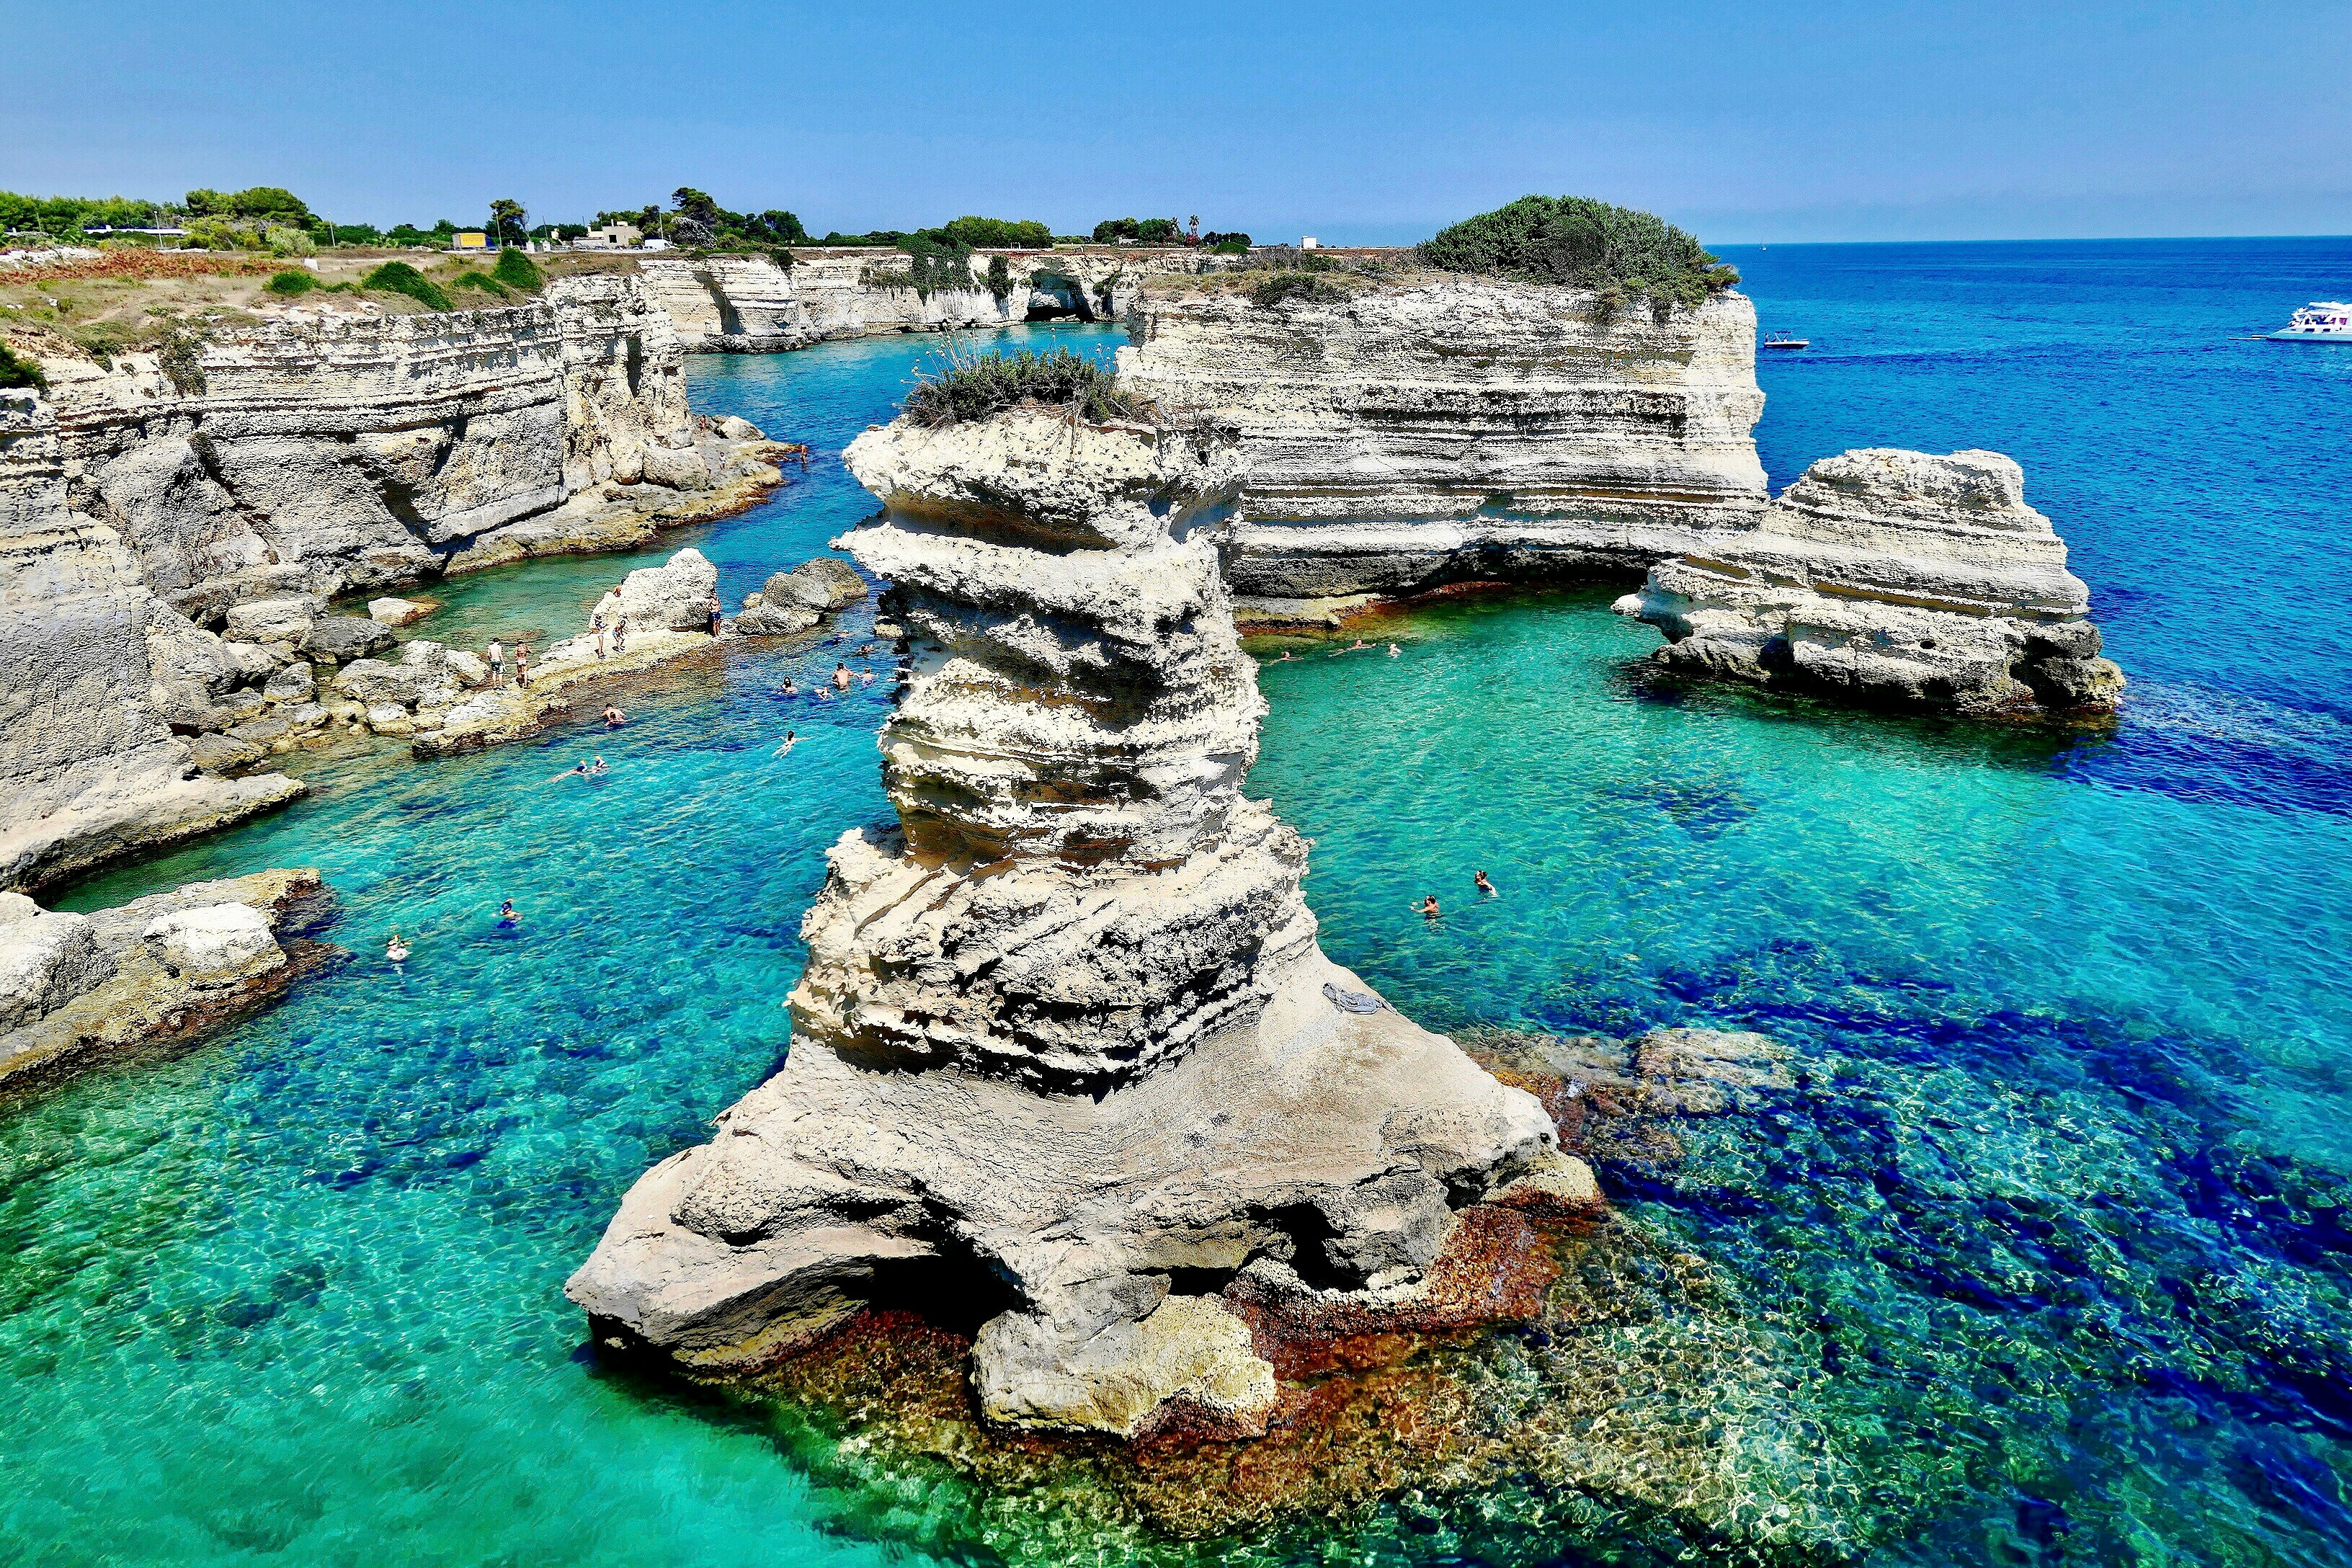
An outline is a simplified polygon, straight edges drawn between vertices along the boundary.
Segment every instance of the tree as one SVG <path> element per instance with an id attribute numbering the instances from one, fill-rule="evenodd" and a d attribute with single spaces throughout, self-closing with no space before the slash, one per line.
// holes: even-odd
<path id="1" fill-rule="evenodd" d="M 719 226 L 720 210 L 714 199 L 706 194 L 691 187 L 678 187 L 672 195 L 672 205 L 678 216 L 700 224 L 707 229 L 715 230 Z"/>
<path id="2" fill-rule="evenodd" d="M 499 198 L 489 205 L 490 226 L 493 239 L 499 243 L 521 243 L 528 236 L 527 212 L 521 204 L 510 198 Z"/>

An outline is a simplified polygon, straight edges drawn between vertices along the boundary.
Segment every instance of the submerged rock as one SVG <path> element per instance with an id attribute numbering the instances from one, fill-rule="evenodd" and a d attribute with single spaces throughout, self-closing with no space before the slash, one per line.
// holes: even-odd
<path id="1" fill-rule="evenodd" d="M 2120 670 L 2103 657 L 2084 584 L 2066 570 L 2066 548 L 2046 516 L 2025 504 L 2021 467 L 2000 453 L 1967 450 L 1944 457 L 1892 449 L 1858 449 L 1816 462 L 1772 504 L 1756 530 L 1722 535 L 1652 570 L 1643 590 L 1620 600 L 1615 608 L 1656 626 L 1671 640 L 1654 658 L 1667 668 L 1983 715 L 2101 710 L 2114 708 L 2125 683 Z"/>
<path id="2" fill-rule="evenodd" d="M 1215 1291 L 1248 1267 L 1275 1292 L 1330 1304 L 1411 1299 L 1458 1226 L 1454 1212 L 1559 1159 L 1541 1108 L 1391 1009 L 1341 1012 L 1324 992 L 1365 988 L 1321 953 L 1301 890 L 1306 843 L 1241 790 L 1263 709 L 1205 529 L 1235 478 L 1229 454 L 1179 436 L 1018 410 L 975 426 L 869 431 L 846 455 L 853 472 L 893 504 L 889 517 L 837 542 L 892 586 L 887 607 L 908 630 L 910 685 L 880 739 L 898 827 L 845 834 L 803 927 L 811 959 L 791 1002 L 795 1040 L 783 1069 L 721 1116 L 717 1141 L 667 1160 L 640 1180 L 568 1290 L 605 1343 L 647 1347 L 699 1373 L 745 1372 L 805 1347 L 869 1301 L 898 1301 L 982 1318 L 971 1358 L 982 1413 L 999 1425 L 1137 1434 L 1173 1417 L 1248 1428 L 1273 1400 L 1270 1368 L 1220 1321 Z"/>

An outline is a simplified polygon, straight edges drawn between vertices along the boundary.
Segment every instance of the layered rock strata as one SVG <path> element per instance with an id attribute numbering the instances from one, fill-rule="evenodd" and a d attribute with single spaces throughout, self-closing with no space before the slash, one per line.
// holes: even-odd
<path id="1" fill-rule="evenodd" d="M 47 405 L 26 393 L 0 394 L 0 889 L 53 881 L 127 849 L 165 844 L 252 815 L 299 794 L 300 782 L 276 774 L 229 781 L 205 775 L 166 717 L 183 697 L 170 655 L 184 641 L 203 650 L 207 638 L 155 597 L 140 576 L 132 555 L 111 528 L 68 510 L 64 458 Z"/>
<path id="2" fill-rule="evenodd" d="M 157 594 L 200 624 L 214 625 L 229 605 L 272 592 L 328 595 L 436 574 L 455 555 L 481 552 L 508 531 L 599 486 L 650 487 L 667 497 L 708 489 L 731 454 L 711 441 L 698 447 L 686 402 L 680 347 L 667 318 L 632 277 L 592 276 L 561 280 L 531 304 L 428 315 L 381 316 L 296 312 L 262 325 L 219 332 L 173 366 L 142 354 L 120 356 L 110 370 L 78 362 L 49 363 L 73 509 L 117 530 Z"/>
<path id="3" fill-rule="evenodd" d="M 722 1115 L 716 1142 L 667 1160 L 642 1177 L 568 1290 L 605 1343 L 650 1348 L 705 1374 L 749 1369 L 803 1347 L 865 1304 L 888 1300 L 982 1323 L 971 1355 L 982 1414 L 1003 1425 L 1137 1434 L 1180 1408 L 1229 1430 L 1262 1425 L 1276 1386 L 1245 1327 L 1213 1295 L 1246 1266 L 1257 1288 L 1305 1303 L 1409 1299 L 1444 1247 L 1456 1210 L 1559 1158 L 1541 1108 L 1389 1008 L 1320 952 L 1301 891 L 1307 845 L 1241 789 L 1263 709 L 1209 537 L 1236 475 L 1229 455 L 1142 427 L 1082 426 L 1034 410 L 929 433 L 899 423 L 853 443 L 846 460 L 889 512 L 836 542 L 892 585 L 885 609 L 906 628 L 908 681 L 880 741 L 898 825 L 845 835 L 803 928 L 811 957 L 791 1000 L 795 1039 L 783 1069 Z"/>
<path id="4" fill-rule="evenodd" d="M 1345 299 L 1256 304 L 1246 294 L 1178 279 L 1150 285 L 1125 317 L 1131 343 L 1118 353 L 1121 380 L 1171 410 L 1190 411 L 1233 433 L 1245 465 L 1227 568 L 1235 593 L 1258 600 L 1314 601 L 1363 595 L 1399 596 L 1464 580 L 1526 582 L 1604 572 L 1638 572 L 1718 531 L 1751 525 L 1768 499 L 1751 434 L 1764 402 L 1754 377 L 1755 310 L 1731 292 L 1660 320 L 1644 309 L 1603 315 L 1591 291 L 1411 271 L 1349 284 Z"/>
<path id="5" fill-rule="evenodd" d="M 1229 258 L 1202 257 L 1192 251 L 1120 249 L 977 251 L 969 260 L 970 287 L 917 289 L 903 253 L 881 249 L 795 247 L 789 269 L 767 256 L 646 255 L 637 262 L 648 295 L 667 315 L 678 338 L 689 352 L 780 353 L 834 339 L 898 332 L 988 329 L 1039 320 L 1111 321 L 1130 305 L 1143 279 L 1228 265 Z M 992 261 L 1006 262 L 1003 293 L 987 283 Z"/>
<path id="6" fill-rule="evenodd" d="M 2067 571 L 2067 551 L 2048 517 L 2024 503 L 2021 468 L 2002 454 L 1969 450 L 1945 456 L 1874 447 L 1817 461 L 1771 505 L 1759 528 L 1716 537 L 1653 568 L 1643 589 L 1615 606 L 1659 628 L 1670 640 L 1654 657 L 1667 668 L 1986 716 L 2112 710 L 2125 683 L 2120 670 L 2103 657 L 2085 585 Z"/>
<path id="7" fill-rule="evenodd" d="M 307 937 L 331 914 L 331 897 L 314 870 L 276 869 L 236 879 L 192 884 L 88 915 L 43 910 L 20 894 L 0 893 L 0 1083 L 15 1086 L 88 1066 L 159 1040 L 184 1040 L 249 1013 L 282 994 L 294 978 L 339 954 Z"/>

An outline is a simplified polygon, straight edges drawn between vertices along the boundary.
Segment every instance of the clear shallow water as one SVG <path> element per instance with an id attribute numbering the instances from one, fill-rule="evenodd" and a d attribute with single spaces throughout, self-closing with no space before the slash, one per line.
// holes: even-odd
<path id="1" fill-rule="evenodd" d="M 1766 324 L 1811 335 L 1807 356 L 1765 362 L 1764 455 L 1777 486 L 1815 457 L 1859 443 L 2008 449 L 2073 546 L 2135 700 L 2113 737 L 2073 741 L 1650 689 L 1633 669 L 1652 635 L 1606 613 L 1609 593 L 1454 604 L 1393 620 L 1402 658 L 1308 656 L 1263 671 L 1273 710 L 1255 784 L 1318 843 L 1309 890 L 1330 949 L 1427 1023 L 1614 1031 L 1697 1020 L 1759 1027 L 1797 1047 L 1816 1090 L 1717 1129 L 1673 1176 L 1612 1173 L 1636 1220 L 1712 1260 L 1862 1487 L 1853 1535 L 1876 1561 L 2334 1563 L 2352 1555 L 2344 1175 L 2352 1169 L 2352 830 L 2347 656 L 2305 622 L 2350 585 L 2329 541 L 2352 506 L 2352 353 L 2221 342 L 2342 289 L 2352 258 L 2343 241 L 2227 244 L 1780 248 L 1737 253 Z M 599 1371 L 558 1290 L 627 1184 L 767 1072 L 782 1048 L 797 925 L 835 836 L 882 812 L 873 746 L 884 683 L 825 706 L 774 695 L 783 670 L 813 674 L 863 639 L 857 616 L 843 646 L 744 655 L 639 698 L 620 737 L 585 731 L 425 768 L 380 753 L 312 767 L 320 794 L 280 816 L 76 889 L 84 908 L 197 876 L 317 863 L 342 890 L 351 966 L 187 1058 L 89 1078 L 0 1121 L 0 1542 L 26 1562 L 799 1562 L 1023 1552 L 959 1537 L 948 1489 L 825 1464 L 754 1415 Z M 730 602 L 866 511 L 836 453 L 896 399 L 920 339 L 695 363 L 697 400 L 818 447 L 815 471 L 757 513 L 665 539 L 712 555 Z M 1580 1561 L 1617 1555 L 1607 1524 L 1528 1531 L 1524 1497 L 1499 1495 L 1402 1532 L 1386 1515 L 1271 1543 L 1283 1555 Z M 567 625 L 634 560 L 541 563 L 463 582 L 426 633 Z M 404 975 L 373 957 L 393 922 L 423 938 Z M 591 751 L 614 766 L 601 786 L 544 781 Z M 510 893 L 528 915 L 519 936 L 495 936 L 488 911 Z M 1504 889 L 1484 907 L 1462 898 L 1478 865 Z M 1428 889 L 1451 911 L 1433 928 L 1407 910 Z"/>

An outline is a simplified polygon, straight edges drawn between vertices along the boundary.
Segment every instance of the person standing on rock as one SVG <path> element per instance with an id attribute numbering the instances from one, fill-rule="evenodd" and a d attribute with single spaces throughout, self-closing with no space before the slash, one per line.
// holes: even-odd
<path id="1" fill-rule="evenodd" d="M 494 687 L 504 688 L 504 649 L 499 640 L 495 637 L 488 643 L 487 652 L 492 673 L 492 683 Z"/>
<path id="2" fill-rule="evenodd" d="M 626 620 L 625 614 L 617 615 L 614 629 L 614 649 L 616 654 L 625 653 L 626 641 Z"/>
<path id="3" fill-rule="evenodd" d="M 715 638 L 720 635 L 722 621 L 722 608 L 721 602 L 714 591 L 709 597 L 706 605 L 709 635 Z"/>
<path id="4" fill-rule="evenodd" d="M 516 665 L 516 686 L 519 690 L 527 689 L 530 650 L 528 644 L 519 642 L 514 649 Z"/>
<path id="5" fill-rule="evenodd" d="M 606 658 L 610 638 L 608 625 L 604 613 L 600 609 L 593 617 L 593 625 L 596 644 L 596 657 L 600 661 Z"/>

